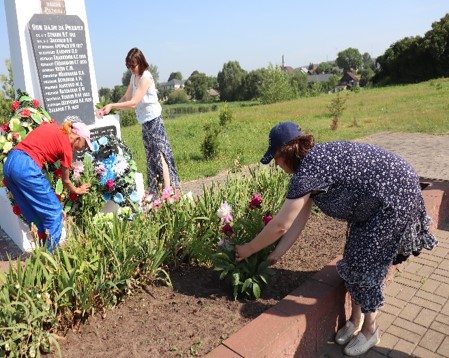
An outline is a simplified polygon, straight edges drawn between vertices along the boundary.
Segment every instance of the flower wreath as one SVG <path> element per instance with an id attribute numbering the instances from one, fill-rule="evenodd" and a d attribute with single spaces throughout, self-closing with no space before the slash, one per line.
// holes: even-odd
<path id="1" fill-rule="evenodd" d="M 30 97 L 27 93 L 18 90 L 17 100 L 13 101 L 11 105 L 11 109 L 13 113 L 11 119 L 0 126 L 0 160 L 4 163 L 9 152 L 28 135 L 31 131 L 39 126 L 43 122 L 53 123 L 54 121 L 46 111 L 40 105 L 39 101 Z"/>

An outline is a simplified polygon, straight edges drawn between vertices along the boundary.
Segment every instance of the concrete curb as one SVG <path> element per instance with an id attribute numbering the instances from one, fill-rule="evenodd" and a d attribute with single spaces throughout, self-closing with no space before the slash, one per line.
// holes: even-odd
<path id="1" fill-rule="evenodd" d="M 223 342 L 215 349 L 205 356 L 209 358 L 256 358 L 267 357 L 271 358 L 282 357 L 314 357 L 327 341 L 346 320 L 350 312 L 350 301 L 342 279 L 338 275 L 336 269 L 336 262 L 342 257 L 337 257 L 321 270 L 273 307 L 266 311 Z M 449 182 L 431 182 L 429 186 L 422 192 L 428 214 L 433 218 L 431 229 L 441 229 L 441 225 L 449 219 Z M 394 270 L 390 270 L 389 277 L 394 276 Z"/>

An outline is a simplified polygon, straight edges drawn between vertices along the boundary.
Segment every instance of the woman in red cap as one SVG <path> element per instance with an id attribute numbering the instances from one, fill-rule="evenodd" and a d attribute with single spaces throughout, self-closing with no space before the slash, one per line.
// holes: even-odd
<path id="1" fill-rule="evenodd" d="M 437 245 L 437 241 L 429 231 L 430 219 L 426 214 L 418 177 L 411 165 L 397 155 L 372 145 L 345 141 L 315 144 L 312 135 L 301 132 L 297 124 L 290 122 L 281 122 L 272 129 L 269 136 L 269 148 L 260 162 L 267 165 L 273 158 L 276 164 L 287 173 L 292 174 L 286 199 L 279 212 L 251 242 L 236 247 L 236 260 L 240 261 L 280 239 L 276 247 L 267 259 L 275 262 L 286 252 L 300 235 L 310 215 L 313 202 L 327 215 L 348 222 L 347 237 L 342 260 L 337 263 L 338 272 L 345 282 L 352 299 L 352 316 L 337 333 L 335 339 L 338 344 L 345 345 L 344 354 L 351 356 L 363 354 L 379 342 L 380 333 L 376 318 L 377 311 L 384 303 L 383 284 L 390 265 L 400 263 L 412 254 L 417 256 L 424 248 L 429 250 Z"/>
<path id="2" fill-rule="evenodd" d="M 34 223 L 38 229 L 39 237 L 45 237 L 46 232 L 50 251 L 58 245 L 61 238 L 63 217 L 63 209 L 60 202 L 47 179 L 43 170 L 44 163 L 54 163 L 60 159 L 62 171 L 62 182 L 66 189 L 79 195 L 88 193 L 90 184 L 83 184 L 77 187 L 72 183 L 69 176 L 72 163 L 73 151 L 79 151 L 92 146 L 90 139 L 90 132 L 85 123 L 65 121 L 62 127 L 55 122 L 50 123 L 44 122 L 38 127 L 29 133 L 8 155 L 3 168 L 3 172 L 8 190 L 10 191 L 28 224 Z"/>

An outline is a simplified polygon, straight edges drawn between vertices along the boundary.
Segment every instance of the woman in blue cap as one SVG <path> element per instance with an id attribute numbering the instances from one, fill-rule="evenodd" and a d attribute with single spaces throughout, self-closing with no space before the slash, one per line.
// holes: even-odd
<path id="1" fill-rule="evenodd" d="M 375 146 L 367 144 L 341 141 L 315 144 L 313 136 L 302 132 L 296 123 L 282 122 L 273 127 L 269 135 L 269 147 L 260 162 L 267 165 L 272 160 L 287 173 L 292 174 L 286 200 L 278 213 L 250 243 L 236 247 L 236 260 L 240 261 L 280 239 L 275 249 L 268 258 L 274 263 L 291 247 L 302 231 L 310 215 L 313 202 L 326 214 L 348 222 L 347 237 L 342 260 L 337 263 L 338 272 L 345 282 L 352 299 L 352 316 L 337 333 L 335 339 L 338 344 L 345 345 L 344 354 L 351 356 L 363 354 L 379 342 L 380 332 L 376 320 L 377 311 L 384 303 L 383 284 L 390 265 L 400 263 L 412 254 L 417 256 L 423 248 L 430 250 L 437 245 L 437 241 L 429 231 L 430 219 L 426 213 L 418 177 L 411 165 L 397 155 Z"/>

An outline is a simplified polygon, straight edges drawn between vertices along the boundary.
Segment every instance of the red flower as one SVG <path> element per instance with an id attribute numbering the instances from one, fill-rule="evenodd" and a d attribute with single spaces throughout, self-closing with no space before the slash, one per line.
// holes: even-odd
<path id="1" fill-rule="evenodd" d="M 26 118 L 30 116 L 31 114 L 30 110 L 28 109 L 23 109 L 21 113 L 21 117 L 24 118 Z"/>
<path id="2" fill-rule="evenodd" d="M 3 178 L 2 182 L 5 188 L 6 186 L 7 188 L 7 182 L 5 178 Z"/>
<path id="3" fill-rule="evenodd" d="M 47 238 L 47 237 L 46 233 L 40 232 L 38 232 L 38 236 L 41 241 L 45 241 Z"/>
<path id="4" fill-rule="evenodd" d="M 13 213 L 18 216 L 22 215 L 21 214 L 21 211 L 18 205 L 17 204 L 13 206 Z"/>
<path id="5" fill-rule="evenodd" d="M 62 176 L 62 170 L 63 169 L 59 168 L 55 170 L 54 174 L 56 178 L 60 179 Z"/>
<path id="6" fill-rule="evenodd" d="M 2 126 L 4 131 L 7 132 L 9 132 L 10 131 L 9 122 L 5 122 Z"/>
<path id="7" fill-rule="evenodd" d="M 20 105 L 19 101 L 15 100 L 17 101 L 13 101 L 11 107 L 13 111 L 16 111 L 20 106 Z"/>
<path id="8" fill-rule="evenodd" d="M 70 192 L 69 197 L 72 202 L 75 202 L 77 200 L 78 196 L 76 193 L 72 192 Z"/>
<path id="9" fill-rule="evenodd" d="M 34 107 L 38 108 L 39 106 L 40 108 L 40 104 L 38 100 L 37 99 L 33 99 L 33 102 L 32 100 Z"/>
<path id="10" fill-rule="evenodd" d="M 107 180 L 106 185 L 106 187 L 108 191 L 112 191 L 114 188 L 115 184 L 113 180 L 112 179 L 108 179 L 110 180 Z"/>
<path id="11" fill-rule="evenodd" d="M 224 225 L 221 230 L 225 235 L 229 236 L 229 237 L 233 235 L 234 233 L 232 226 L 228 223 Z"/>
<path id="12" fill-rule="evenodd" d="M 272 220 L 272 216 L 270 215 L 264 215 L 262 219 L 264 223 L 264 225 L 266 225 Z"/>
<path id="13" fill-rule="evenodd" d="M 255 194 L 251 199 L 249 206 L 251 209 L 260 208 L 262 203 L 262 199 L 261 194 Z"/>

